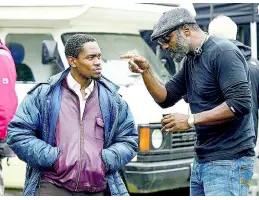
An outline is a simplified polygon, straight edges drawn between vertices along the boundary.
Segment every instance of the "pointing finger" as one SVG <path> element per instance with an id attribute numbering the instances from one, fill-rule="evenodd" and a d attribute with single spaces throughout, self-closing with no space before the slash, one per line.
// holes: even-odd
<path id="1" fill-rule="evenodd" d="M 133 57 L 134 62 L 138 62 L 143 63 L 147 61 L 144 57 L 140 56 L 137 56 Z"/>
<path id="2" fill-rule="evenodd" d="M 120 55 L 120 58 L 123 59 L 131 59 L 135 62 L 146 62 L 147 61 L 144 57 L 134 54 L 129 53 L 127 54 Z"/>
<path id="3" fill-rule="evenodd" d="M 129 63 L 130 68 L 132 72 L 139 73 L 143 73 L 143 70 L 140 69 L 137 64 L 132 61 L 134 60 L 130 60 Z"/>
<path id="4" fill-rule="evenodd" d="M 132 59 L 137 56 L 135 54 L 127 53 L 129 54 L 124 54 L 120 55 L 120 58 L 123 59 Z"/>

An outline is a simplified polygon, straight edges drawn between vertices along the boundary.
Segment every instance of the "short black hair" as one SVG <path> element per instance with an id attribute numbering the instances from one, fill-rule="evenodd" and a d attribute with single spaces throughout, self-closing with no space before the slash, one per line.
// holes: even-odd
<path id="1" fill-rule="evenodd" d="M 90 35 L 86 34 L 73 34 L 68 40 L 65 45 L 65 53 L 66 57 L 72 56 L 70 57 L 78 58 L 79 53 L 83 51 L 83 46 L 85 43 L 92 42 L 96 42 L 96 39 Z"/>

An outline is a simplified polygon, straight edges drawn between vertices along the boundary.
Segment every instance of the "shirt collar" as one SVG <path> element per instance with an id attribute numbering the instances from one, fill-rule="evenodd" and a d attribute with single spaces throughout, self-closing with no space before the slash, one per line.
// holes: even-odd
<path id="1" fill-rule="evenodd" d="M 80 92 L 81 86 L 73 77 L 70 71 L 67 77 L 67 83 L 69 88 L 75 91 L 75 90 L 79 90 Z M 89 86 L 85 89 L 85 93 L 88 94 L 89 94 L 93 91 L 94 87 L 94 81 L 92 80 Z"/>

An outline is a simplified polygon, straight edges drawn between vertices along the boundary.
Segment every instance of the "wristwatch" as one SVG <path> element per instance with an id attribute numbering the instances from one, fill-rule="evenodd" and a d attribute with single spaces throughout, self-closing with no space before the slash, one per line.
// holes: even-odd
<path id="1" fill-rule="evenodd" d="M 187 122 L 190 127 L 190 128 L 194 128 L 195 118 L 194 120 L 194 115 L 192 114 L 190 115 L 189 116 L 189 117 L 187 121 Z"/>

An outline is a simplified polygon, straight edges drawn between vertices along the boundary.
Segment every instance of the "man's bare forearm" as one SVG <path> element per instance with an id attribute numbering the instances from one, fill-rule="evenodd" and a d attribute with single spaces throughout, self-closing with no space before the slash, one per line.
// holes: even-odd
<path id="1" fill-rule="evenodd" d="M 226 103 L 225 102 L 210 110 L 195 114 L 194 116 L 195 120 L 195 125 L 212 125 L 221 124 L 225 122 L 235 118 L 235 116 Z"/>
<path id="2" fill-rule="evenodd" d="M 165 86 L 157 80 L 152 71 L 150 68 L 147 68 L 142 74 L 143 79 L 146 86 L 149 92 L 156 102 L 162 102 L 166 99 L 167 93 Z"/>

